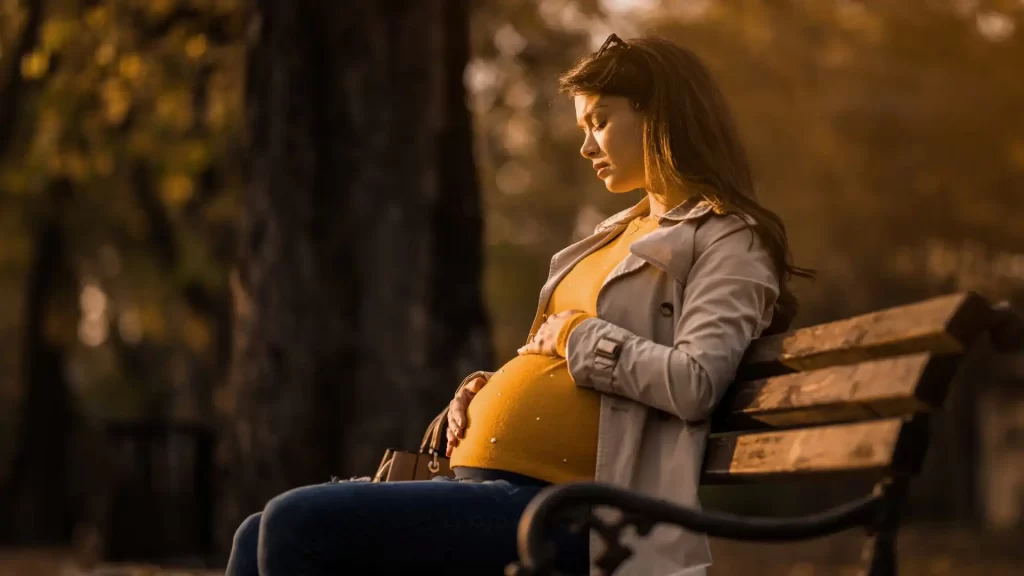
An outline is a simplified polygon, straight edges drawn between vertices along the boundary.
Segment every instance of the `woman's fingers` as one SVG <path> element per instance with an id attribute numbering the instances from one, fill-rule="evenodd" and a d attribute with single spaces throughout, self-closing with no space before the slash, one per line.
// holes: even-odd
<path id="1" fill-rule="evenodd" d="M 557 345 L 560 334 L 565 324 L 570 317 L 583 311 L 577 310 L 567 310 L 548 316 L 540 327 L 535 335 L 527 345 L 519 349 L 519 354 L 537 354 L 553 356 L 558 356 Z"/>
<path id="2" fill-rule="evenodd" d="M 475 392 L 469 389 L 468 385 L 458 391 L 454 399 L 460 404 L 463 409 L 467 406 L 475 395 Z"/>
<path id="3" fill-rule="evenodd" d="M 486 377 L 478 376 L 466 384 L 466 385 L 463 389 L 468 391 L 474 394 L 480 391 L 487 381 Z"/>
<path id="4" fill-rule="evenodd" d="M 458 439 L 454 437 L 452 430 L 449 428 L 447 431 L 447 438 L 446 457 L 450 457 L 454 448 L 458 446 Z"/>
<path id="5" fill-rule="evenodd" d="M 449 409 L 449 420 L 453 427 L 457 429 L 465 428 L 466 422 L 466 408 L 474 395 L 463 388 L 456 396 L 452 402 Z"/>
<path id="6" fill-rule="evenodd" d="M 518 349 L 518 355 L 533 354 L 540 354 L 540 340 L 539 335 L 534 337 L 530 342 L 523 346 Z"/>
<path id="7" fill-rule="evenodd" d="M 535 337 L 529 342 L 518 350 L 518 355 L 533 354 L 550 354 L 549 350 L 554 350 L 554 343 L 557 335 L 553 338 L 544 331 L 539 331 Z"/>
<path id="8" fill-rule="evenodd" d="M 475 395 L 486 383 L 488 379 L 482 375 L 476 377 L 460 388 L 449 405 L 446 434 L 448 439 L 448 447 L 446 451 L 446 456 L 450 456 L 453 448 L 457 446 L 460 438 L 464 438 L 467 421 L 466 409 Z"/>
<path id="9" fill-rule="evenodd" d="M 459 439 L 460 434 L 459 434 L 463 427 L 459 420 L 455 418 L 451 419 L 453 420 L 449 420 L 449 426 L 446 428 Z M 451 412 L 448 413 L 451 414 Z"/>
<path id="10" fill-rule="evenodd" d="M 457 428 L 457 423 L 456 418 L 458 403 L 458 399 L 456 398 L 451 401 L 449 405 L 449 410 L 447 416 L 447 423 L 449 428 Z"/>
<path id="11" fill-rule="evenodd" d="M 448 415 L 449 426 L 454 429 L 463 432 L 466 425 L 467 419 L 466 410 L 470 402 L 475 395 L 464 387 L 456 395 L 450 404 Z"/>

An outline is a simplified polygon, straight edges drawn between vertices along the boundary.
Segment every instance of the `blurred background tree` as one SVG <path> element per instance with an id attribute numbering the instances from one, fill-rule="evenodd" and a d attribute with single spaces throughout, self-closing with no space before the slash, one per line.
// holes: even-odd
<path id="1" fill-rule="evenodd" d="M 211 417 L 210 383 L 226 370 L 230 332 L 226 286 L 227 266 L 232 259 L 239 171 L 240 90 L 245 53 L 240 42 L 245 15 L 240 2 L 228 0 L 203 2 L 37 1 L 3 3 L 4 124 L 0 190 L 5 237 L 0 262 L 4 269 L 4 329 L 14 346 L 6 347 L 3 424 L 4 500 L 14 512 L 2 515 L 29 541 L 65 539 L 88 497 L 72 502 L 63 496 L 83 489 L 72 463 L 89 443 L 71 431 L 90 431 L 92 422 L 120 419 L 176 418 L 199 420 Z"/>
<path id="2" fill-rule="evenodd" d="M 480 286 L 482 219 L 472 145 L 472 128 L 462 80 L 469 53 L 469 13 L 466 1 L 438 0 L 406 3 L 401 7 L 375 1 L 335 3 L 307 1 L 257 3 L 245 101 L 248 112 L 247 183 L 241 215 L 241 246 L 237 271 L 232 274 L 235 320 L 235 353 L 230 385 L 222 395 L 226 421 L 221 539 L 227 545 L 239 523 L 276 495 L 296 486 L 373 473 L 388 446 L 417 447 L 429 420 L 447 404 L 462 376 L 492 364 Z"/>

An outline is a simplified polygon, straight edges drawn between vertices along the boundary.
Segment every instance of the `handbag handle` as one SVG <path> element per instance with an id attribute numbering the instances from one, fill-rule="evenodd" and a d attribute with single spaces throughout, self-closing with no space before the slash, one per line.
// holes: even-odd
<path id="1" fill-rule="evenodd" d="M 427 428 L 420 444 L 419 453 L 438 455 L 441 451 L 441 433 L 447 426 L 447 420 L 449 408 L 445 407 L 431 422 Z"/>

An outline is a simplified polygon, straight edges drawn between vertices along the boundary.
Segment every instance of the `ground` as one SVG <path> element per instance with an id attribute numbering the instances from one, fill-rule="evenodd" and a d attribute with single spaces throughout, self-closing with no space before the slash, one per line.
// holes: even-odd
<path id="1" fill-rule="evenodd" d="M 100 565 L 90 569 L 85 569 L 77 565 L 70 551 L 46 549 L 44 550 L 0 550 L 0 576 L 221 576 L 224 571 L 204 571 L 164 568 L 141 564 L 118 564 Z"/>
<path id="2" fill-rule="evenodd" d="M 1008 576 L 1021 574 L 1024 566 L 1024 550 L 1019 544 L 1024 540 L 1020 533 L 984 534 L 966 528 L 916 526 L 903 529 L 899 542 L 900 576 L 965 575 Z M 727 576 L 755 574 L 759 576 L 857 576 L 860 544 L 863 540 L 863 532 L 855 530 L 838 535 L 796 544 L 756 544 L 714 541 L 712 547 L 715 564 L 708 576 Z M 103 565 L 87 570 L 76 567 L 72 555 L 68 551 L 52 550 L 28 550 L 10 551 L 0 550 L 0 576 L 220 576 L 222 571 L 202 571 L 165 568 L 143 565 Z"/>

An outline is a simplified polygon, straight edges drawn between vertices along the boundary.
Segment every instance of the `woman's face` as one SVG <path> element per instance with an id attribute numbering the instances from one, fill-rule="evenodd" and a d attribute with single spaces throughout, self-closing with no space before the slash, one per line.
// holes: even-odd
<path id="1" fill-rule="evenodd" d="M 581 95 L 574 98 L 578 126 L 584 131 L 584 141 L 580 151 L 582 156 L 591 161 L 598 178 L 602 180 L 609 192 L 622 193 L 645 187 L 646 182 L 642 139 L 643 114 L 631 106 L 628 98 L 617 96 Z"/>

